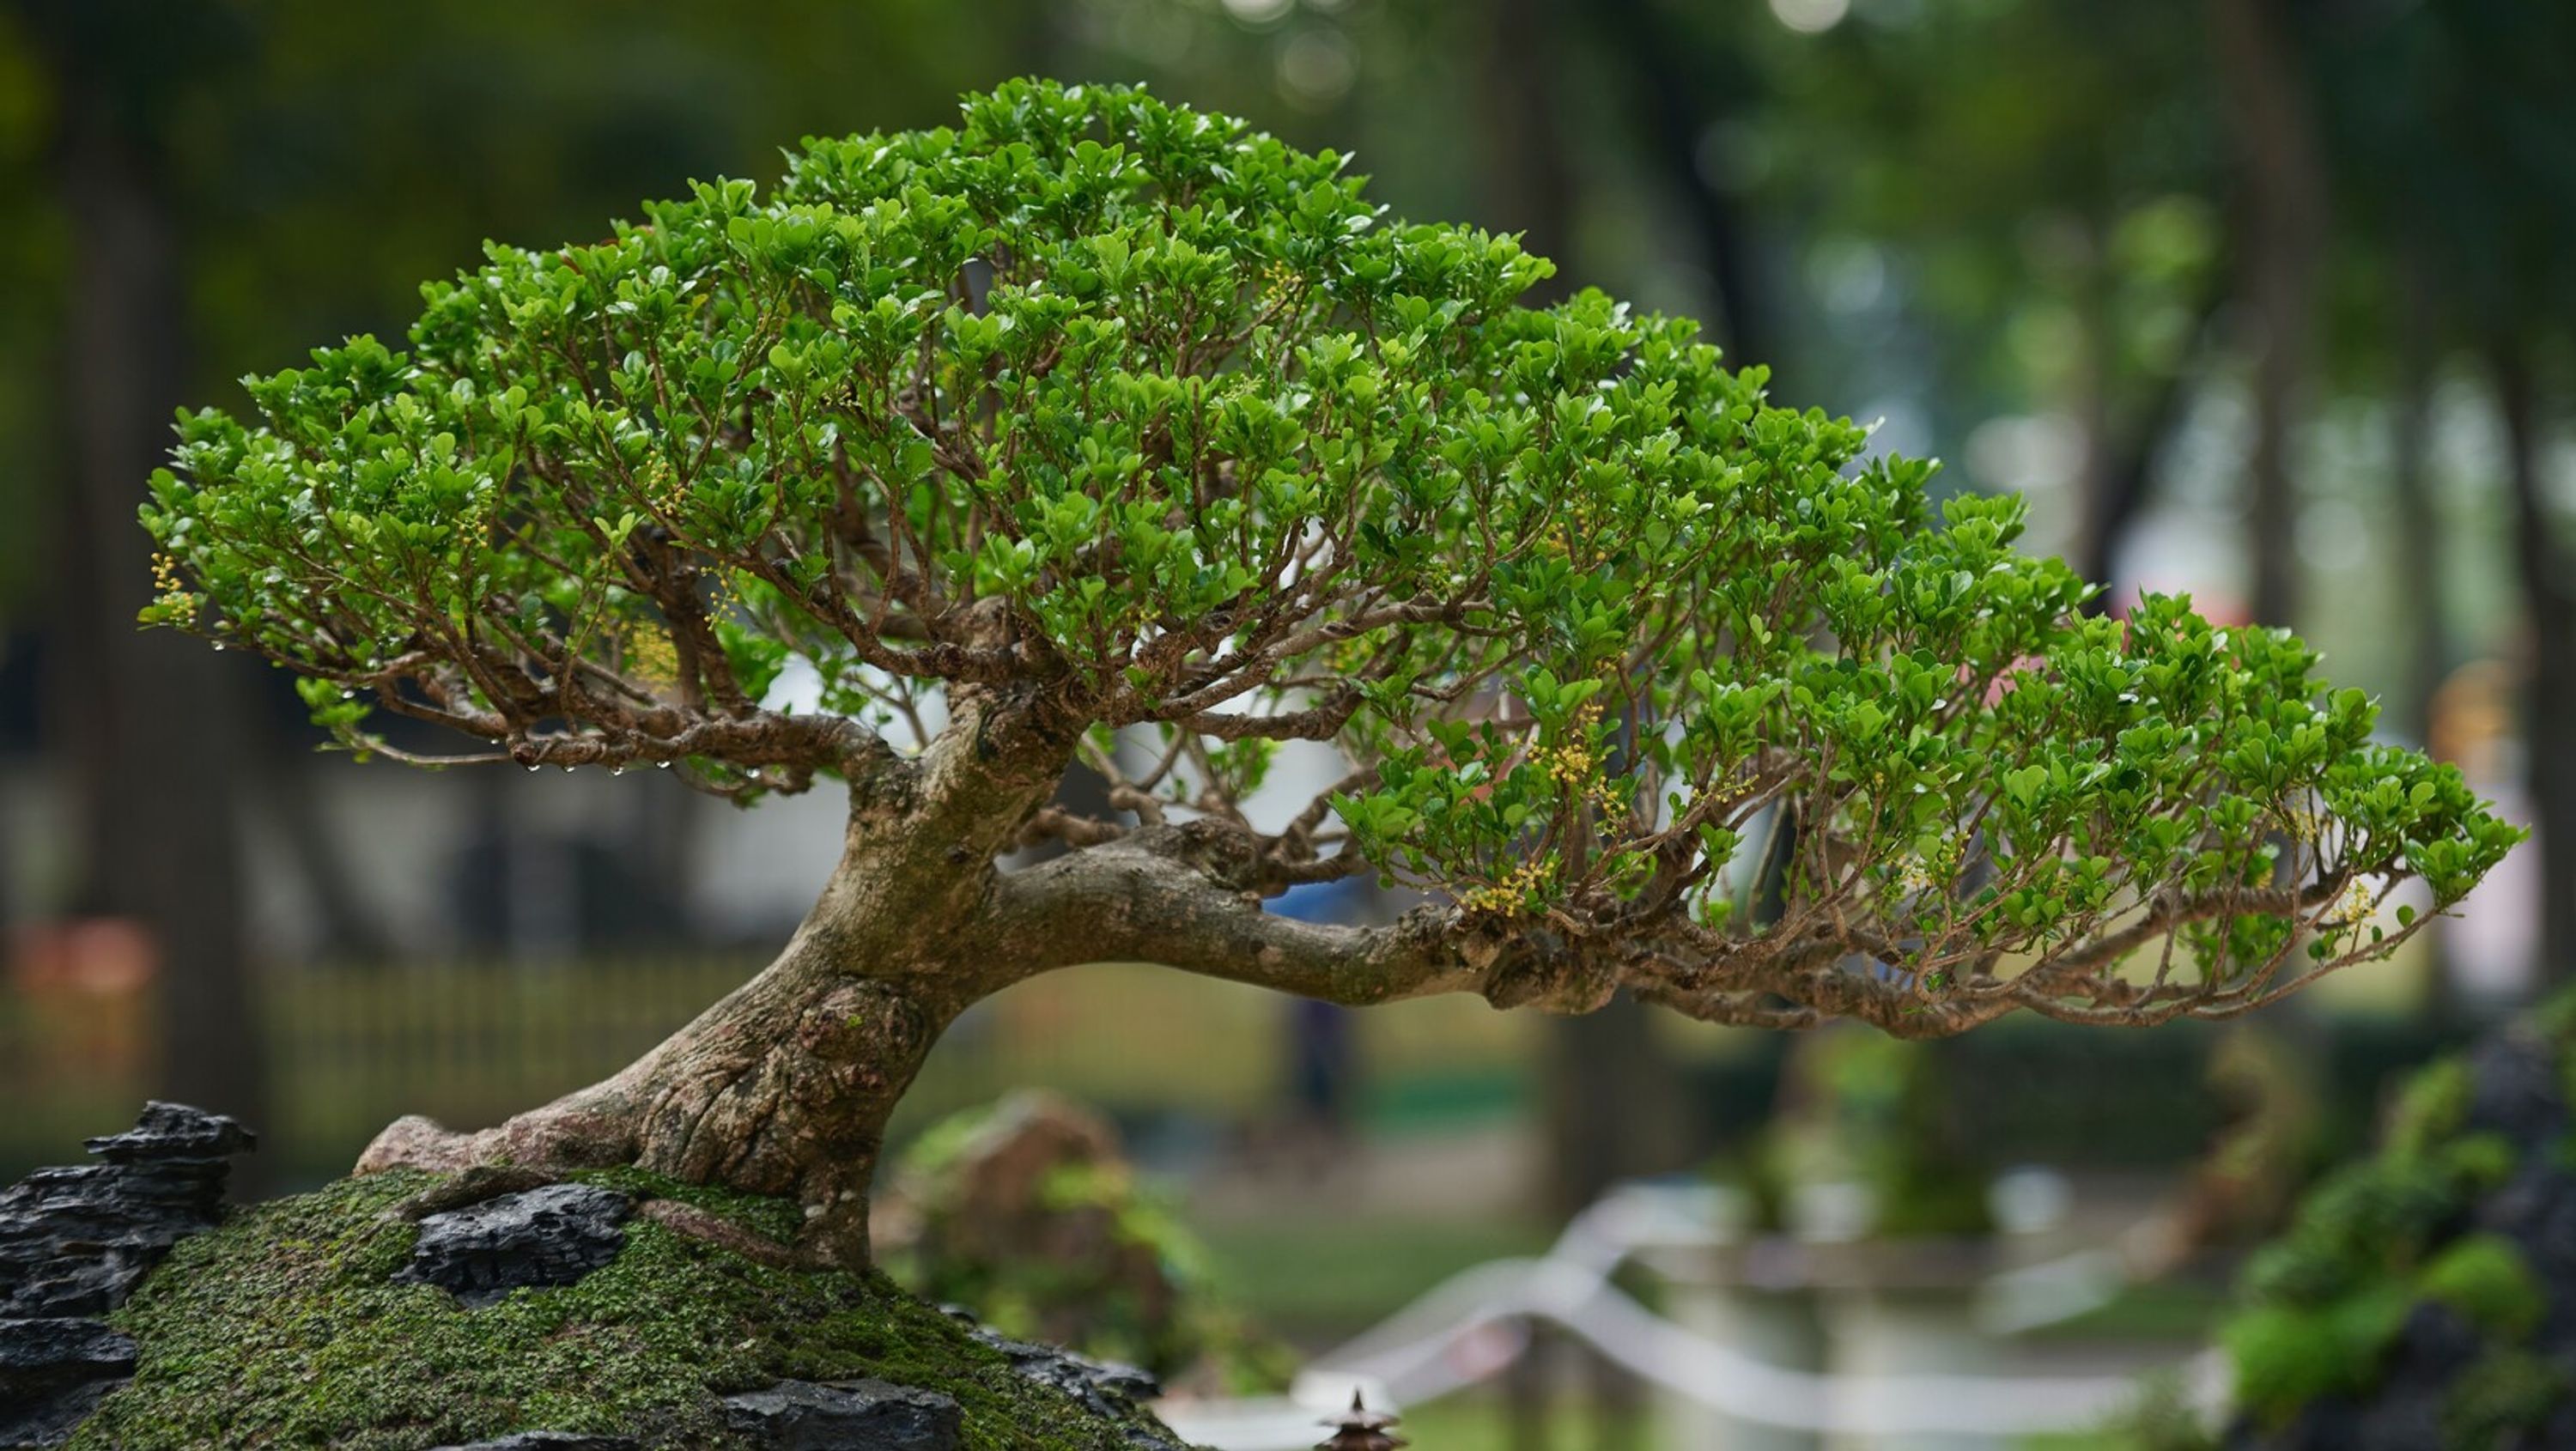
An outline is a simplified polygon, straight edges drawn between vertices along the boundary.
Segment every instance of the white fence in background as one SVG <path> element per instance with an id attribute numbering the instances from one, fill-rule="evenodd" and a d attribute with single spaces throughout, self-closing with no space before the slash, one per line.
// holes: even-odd
<path id="1" fill-rule="evenodd" d="M 1832 1375 L 1774 1366 L 1650 1311 L 1611 1282 L 1615 1270 L 1641 1251 L 1714 1250 L 1729 1240 L 1715 1190 L 1628 1184 L 1576 1217 L 1543 1257 L 1492 1261 L 1454 1275 L 1366 1333 L 1317 1358 L 1285 1397 L 1232 1401 L 1165 1401 L 1156 1410 L 1187 1441 L 1228 1451 L 1305 1451 L 1323 1438 L 1318 1425 L 1359 1391 L 1372 1407 L 1401 1409 L 1492 1377 L 1518 1358 L 1534 1321 L 1558 1327 L 1629 1373 L 1737 1421 L 1808 1434 L 1865 1438 L 1936 1435 L 2004 1437 L 2095 1429 L 2136 1401 L 2139 1383 L 2131 1376 Z M 2111 1298 L 2128 1279 L 2116 1253 L 2091 1251 L 1998 1274 L 1977 1287 L 1970 1320 L 1981 1331 L 2004 1334 L 2079 1315 Z M 2230 1390 L 2224 1358 L 2207 1351 L 2177 1365 L 2189 1403 L 2209 1417 L 2223 1410 Z"/>

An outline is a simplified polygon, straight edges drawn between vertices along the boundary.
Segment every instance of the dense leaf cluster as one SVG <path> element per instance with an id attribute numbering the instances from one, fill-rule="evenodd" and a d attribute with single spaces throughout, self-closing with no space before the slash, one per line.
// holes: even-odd
<path id="1" fill-rule="evenodd" d="M 1727 371 L 1686 320 L 1640 315 L 1591 291 L 1547 309 L 1516 302 L 1550 268 L 1506 236 L 1388 219 L 1334 154 L 1314 154 L 1131 89 L 1016 83 L 967 100 L 959 128 L 808 142 L 769 196 L 738 180 L 701 185 L 590 246 L 492 249 L 483 268 L 431 288 L 406 354 L 363 337 L 248 385 L 258 419 L 194 413 L 145 513 L 169 580 L 147 616 L 255 649 L 301 673 L 317 719 L 363 751 L 378 709 L 448 722 L 530 766 L 679 761 L 697 783 L 741 797 L 807 785 L 881 728 L 933 736 L 955 691 L 1036 692 L 1074 714 L 1125 812 L 1239 817 L 1281 739 L 1335 739 L 1361 770 L 1264 846 L 1287 877 L 1370 867 L 1445 887 L 1475 917 L 1656 946 L 1630 962 L 1668 1001 L 1705 1010 L 1787 972 L 1857 952 L 1907 994 L 2233 1008 L 2293 982 L 2298 949 L 2326 968 L 2386 949 L 2420 920 L 2379 917 L 2398 878 L 2423 877 L 2435 908 L 2455 902 L 2516 840 L 2448 767 L 2371 743 L 2372 705 L 2313 679 L 2314 655 L 2283 631 L 2212 628 L 2179 600 L 2150 599 L 2125 623 L 2084 617 L 2088 586 L 2061 564 L 2016 553 L 2018 500 L 1931 494 L 1932 464 L 1871 453 L 1862 427 L 1766 403 L 1763 370 Z M 2145 980 L 2103 977 L 2129 950 L 2182 933 Z"/>

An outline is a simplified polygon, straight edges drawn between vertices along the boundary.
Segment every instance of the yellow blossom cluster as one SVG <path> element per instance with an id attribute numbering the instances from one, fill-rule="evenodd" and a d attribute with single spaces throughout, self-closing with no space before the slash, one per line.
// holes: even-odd
<path id="1" fill-rule="evenodd" d="M 1557 785 L 1580 790 L 1589 782 L 1598 762 L 1585 733 L 1578 732 L 1572 739 L 1554 747 L 1540 747 L 1534 752 L 1533 759 Z"/>
<path id="2" fill-rule="evenodd" d="M 2327 819 L 2324 813 L 2311 807 L 2289 809 L 2282 817 L 2285 834 L 2298 844 L 2314 846 L 2320 840 L 2327 826 Z"/>
<path id="3" fill-rule="evenodd" d="M 1531 763 L 1543 771 L 1553 783 L 1580 796 L 1606 818 L 1616 819 L 1624 813 L 1621 804 L 1613 798 L 1609 783 L 1601 774 L 1602 759 L 1591 743 L 1591 733 L 1601 716 L 1599 705 L 1588 702 L 1575 710 L 1566 739 L 1557 745 L 1536 747 L 1530 756 Z"/>
<path id="4" fill-rule="evenodd" d="M 629 632 L 624 640 L 623 657 L 624 673 L 641 682 L 662 688 L 673 686 L 678 678 L 678 662 L 676 648 L 666 633 L 655 629 L 639 628 Z"/>
<path id="5" fill-rule="evenodd" d="M 2334 905 L 2323 919 L 2329 926 L 2348 927 L 2362 922 L 2372 914 L 2376 904 L 2374 894 L 2365 880 L 2357 876 L 2346 883 Z"/>
<path id="6" fill-rule="evenodd" d="M 1274 260 L 1262 268 L 1260 276 L 1261 295 L 1265 303 L 1273 303 L 1287 296 L 1299 283 L 1299 272 L 1285 260 Z"/>
<path id="7" fill-rule="evenodd" d="M 155 591 L 167 609 L 169 623 L 184 629 L 195 625 L 198 616 L 199 598 L 187 589 L 179 573 L 179 563 L 175 557 L 165 552 L 157 551 L 151 556 Z"/>
<path id="8" fill-rule="evenodd" d="M 687 501 L 688 490 L 676 471 L 664 460 L 657 457 L 646 461 L 643 493 L 652 509 L 660 516 L 668 518 L 678 515 Z"/>
<path id="9" fill-rule="evenodd" d="M 1941 885 L 1928 864 L 1919 858 L 1908 858 L 1898 870 L 1897 884 L 1904 893 L 1917 896 L 1932 895 Z"/>
<path id="10" fill-rule="evenodd" d="M 1545 863 L 1533 861 L 1521 864 L 1495 883 L 1466 892 L 1459 899 L 1461 909 L 1470 914 L 1511 915 L 1518 909 L 1527 894 L 1539 886 L 1548 874 Z"/>

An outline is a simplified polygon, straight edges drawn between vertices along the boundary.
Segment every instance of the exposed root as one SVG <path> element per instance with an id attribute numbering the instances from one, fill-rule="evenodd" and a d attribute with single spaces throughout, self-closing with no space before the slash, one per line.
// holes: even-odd
<path id="1" fill-rule="evenodd" d="M 384 1211 L 386 1217 L 410 1222 L 557 1182 L 556 1176 L 537 1169 L 517 1166 L 474 1166 L 401 1201 Z"/>
<path id="2" fill-rule="evenodd" d="M 636 1208 L 637 1215 L 681 1234 L 709 1242 L 770 1268 L 787 1268 L 799 1264 L 798 1255 L 788 1247 L 711 1212 L 675 1199 L 647 1199 Z"/>
<path id="3" fill-rule="evenodd" d="M 453 1174 L 480 1167 L 512 1167 L 559 1173 L 569 1169 L 615 1167 L 636 1161 L 636 1141 L 627 1117 L 568 1099 L 517 1116 L 494 1128 L 470 1132 L 450 1130 L 421 1115 L 404 1116 L 379 1133 L 359 1158 L 354 1172 L 365 1174 L 400 1168 Z"/>

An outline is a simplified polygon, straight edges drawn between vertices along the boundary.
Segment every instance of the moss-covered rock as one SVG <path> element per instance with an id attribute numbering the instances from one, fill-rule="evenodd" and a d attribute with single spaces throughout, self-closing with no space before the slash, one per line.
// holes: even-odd
<path id="1" fill-rule="evenodd" d="M 490 1307 L 469 1310 L 436 1286 L 395 1281 L 420 1231 L 394 1209 L 439 1182 L 431 1175 L 391 1173 L 339 1182 L 316 1192 L 234 1211 L 220 1228 L 184 1242 L 112 1321 L 139 1345 L 135 1378 L 106 1400 L 70 1443 L 78 1451 L 198 1447 L 337 1446 L 419 1451 L 530 1429 L 635 1435 L 646 1446 L 735 1447 L 721 1398 L 790 1379 L 822 1381 L 867 1377 L 953 1396 L 962 1408 L 964 1444 L 975 1451 L 1134 1451 L 1139 1444 L 1176 1443 L 1148 1413 L 1120 1404 L 1109 1418 L 1019 1372 L 967 1325 L 904 1293 L 881 1275 L 795 1270 L 639 1214 L 616 1258 L 571 1285 L 514 1291 Z M 677 1198 L 767 1241 L 793 1232 L 796 1207 L 618 1172 L 587 1177 L 640 1196 Z"/>

